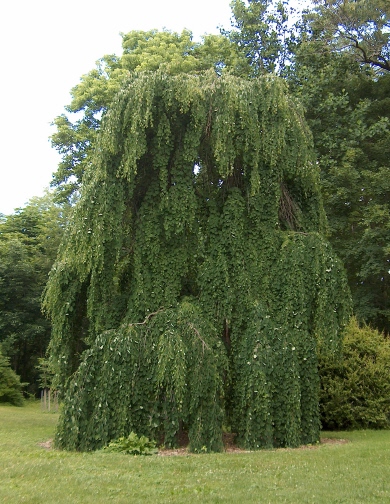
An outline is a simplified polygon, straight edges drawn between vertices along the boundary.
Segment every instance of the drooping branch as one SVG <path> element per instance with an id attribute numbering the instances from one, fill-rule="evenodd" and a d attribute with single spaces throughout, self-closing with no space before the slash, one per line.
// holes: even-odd
<path id="1" fill-rule="evenodd" d="M 156 316 L 156 315 L 164 310 L 164 307 L 161 307 L 161 308 L 154 312 L 148 314 L 144 320 L 143 322 L 133 323 L 128 324 L 130 328 L 130 326 L 139 326 L 146 325 L 152 317 Z"/>
<path id="2" fill-rule="evenodd" d="M 188 322 L 188 326 L 193 330 L 202 343 L 203 354 L 206 347 L 209 351 L 210 350 L 209 346 L 207 344 L 201 336 L 199 332 L 193 324 L 194 323 Z"/>

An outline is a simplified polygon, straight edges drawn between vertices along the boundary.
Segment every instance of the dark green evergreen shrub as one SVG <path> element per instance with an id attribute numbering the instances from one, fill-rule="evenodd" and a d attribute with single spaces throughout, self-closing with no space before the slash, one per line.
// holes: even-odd
<path id="1" fill-rule="evenodd" d="M 24 401 L 22 391 L 24 384 L 20 382 L 20 378 L 11 368 L 9 362 L 9 358 L 3 356 L 0 349 L 0 402 L 7 403 L 18 406 L 22 406 Z"/>
<path id="2" fill-rule="evenodd" d="M 323 429 L 390 428 L 390 340 L 383 335 L 368 326 L 359 326 L 355 318 L 352 318 L 344 333 L 343 350 L 342 356 L 330 354 L 322 354 L 319 359 L 319 366 L 321 381 L 320 402 L 321 420 Z"/>

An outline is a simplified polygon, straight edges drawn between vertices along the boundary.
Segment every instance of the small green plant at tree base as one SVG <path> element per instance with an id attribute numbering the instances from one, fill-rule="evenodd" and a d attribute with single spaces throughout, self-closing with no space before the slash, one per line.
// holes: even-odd
<path id="1" fill-rule="evenodd" d="M 132 455 L 154 455 L 158 453 L 158 449 L 156 447 L 156 442 L 143 435 L 139 437 L 135 432 L 131 432 L 128 437 L 121 437 L 115 440 L 110 442 L 108 446 L 103 449 L 110 452 L 117 452 Z"/>

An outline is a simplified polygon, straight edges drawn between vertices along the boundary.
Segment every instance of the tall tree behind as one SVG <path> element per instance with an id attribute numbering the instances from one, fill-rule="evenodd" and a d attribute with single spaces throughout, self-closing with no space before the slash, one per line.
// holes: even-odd
<path id="1" fill-rule="evenodd" d="M 242 76 L 254 77 L 270 73 L 282 73 L 289 55 L 289 46 L 294 38 L 293 33 L 288 25 L 289 13 L 293 10 L 288 8 L 288 1 L 260 0 L 251 0 L 248 4 L 241 0 L 233 0 L 231 4 L 232 12 L 232 29 L 222 31 L 229 40 L 237 46 L 237 51 L 243 57 L 238 67 L 229 69 Z"/>
<path id="2" fill-rule="evenodd" d="M 300 43 L 296 51 L 294 68 L 290 75 L 291 90 L 300 97 L 306 109 L 306 118 L 312 131 L 321 173 L 321 186 L 330 228 L 330 240 L 345 264 L 354 301 L 355 312 L 359 319 L 369 323 L 382 331 L 390 332 L 390 311 L 389 302 L 390 276 L 389 272 L 390 262 L 390 98 L 390 74 L 386 69 L 389 50 L 389 37 L 386 28 L 389 24 L 389 7 L 380 2 L 317 2 L 318 8 L 308 14 L 302 27 Z"/>
<path id="3" fill-rule="evenodd" d="M 291 90 L 304 104 L 306 118 L 312 131 L 321 177 L 321 184 L 325 208 L 329 222 L 330 240 L 346 265 L 356 313 L 359 318 L 389 333 L 390 327 L 389 287 L 390 243 L 389 191 L 390 157 L 389 42 L 390 4 L 382 0 L 317 0 L 295 26 L 286 18 L 290 11 L 284 6 L 284 23 L 268 22 L 270 13 L 280 10 L 279 3 L 265 0 L 237 1 L 232 3 L 233 27 L 230 38 L 246 58 L 252 70 L 246 73 L 250 76 L 276 70 L 288 80 Z"/>
<path id="4" fill-rule="evenodd" d="M 377 72 L 390 71 L 390 3 L 386 0 L 314 0 L 315 7 L 313 20 L 313 27 L 321 34 L 321 38 L 335 51 L 347 52 L 362 64 L 367 64 L 374 68 Z"/>

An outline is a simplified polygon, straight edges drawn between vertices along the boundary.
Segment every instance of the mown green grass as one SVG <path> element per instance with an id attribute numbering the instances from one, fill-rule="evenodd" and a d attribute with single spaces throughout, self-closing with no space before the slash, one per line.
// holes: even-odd
<path id="1" fill-rule="evenodd" d="M 390 431 L 369 431 L 334 433 L 323 433 L 327 437 L 349 439 L 348 444 L 324 444 L 311 449 L 277 450 L 246 453 L 231 453 L 159 457 L 135 457 L 112 453 L 99 452 L 90 454 L 62 452 L 43 448 L 37 444 L 53 437 L 57 415 L 40 411 L 39 403 L 30 404 L 22 408 L 0 405 L 0 503 L 102 503 L 106 502 L 125 503 L 273 503 L 390 503 Z"/>

